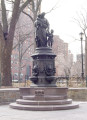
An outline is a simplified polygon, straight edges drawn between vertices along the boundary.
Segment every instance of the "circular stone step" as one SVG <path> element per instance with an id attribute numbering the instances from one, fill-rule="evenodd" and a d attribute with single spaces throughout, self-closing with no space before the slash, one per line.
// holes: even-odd
<path id="1" fill-rule="evenodd" d="M 79 107 L 79 105 L 75 103 L 71 104 L 62 105 L 58 105 L 54 106 L 56 105 L 52 105 L 48 106 L 50 105 L 45 106 L 41 106 L 37 105 L 36 106 L 32 105 L 23 105 L 15 103 L 11 103 L 10 106 L 12 108 L 21 110 L 25 110 L 38 111 L 48 111 L 59 110 L 63 110 L 74 109 Z"/>
<path id="2" fill-rule="evenodd" d="M 72 103 L 72 99 L 68 99 L 60 100 L 46 101 L 35 101 L 29 100 L 17 99 L 16 102 L 17 104 L 28 105 L 58 105 L 71 104 Z"/>
<path id="3" fill-rule="evenodd" d="M 54 96 L 46 95 L 48 96 L 44 95 L 46 96 L 41 96 L 43 97 L 43 101 L 46 100 L 60 100 L 67 99 L 67 96 L 63 95 L 61 96 Z M 36 100 L 36 97 L 34 96 L 23 96 L 23 99 L 26 100 Z"/>

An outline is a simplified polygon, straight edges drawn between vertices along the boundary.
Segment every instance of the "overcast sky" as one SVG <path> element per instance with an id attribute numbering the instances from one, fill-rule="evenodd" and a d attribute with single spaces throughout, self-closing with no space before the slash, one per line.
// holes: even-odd
<path id="1" fill-rule="evenodd" d="M 48 14 L 47 13 L 46 17 L 48 20 L 50 24 L 50 28 L 53 29 L 54 29 L 55 33 L 53 34 L 59 35 L 61 39 L 62 39 L 66 42 L 69 43 L 69 48 L 74 55 L 75 56 L 77 55 L 75 54 L 80 54 L 81 52 L 80 48 L 81 48 L 80 46 L 81 42 L 79 41 L 77 41 L 73 38 L 80 39 L 79 34 L 81 31 L 81 30 L 78 25 L 74 22 L 73 23 L 74 18 L 77 18 L 77 13 L 79 13 L 85 9 L 87 9 L 86 6 L 87 8 L 87 0 L 43 0 L 42 4 L 42 8 L 41 9 L 43 13 L 43 11 L 46 12 L 50 11 L 54 6 L 55 6 L 55 7 L 57 8 L 56 9 L 52 11 Z M 57 2 L 57 5 L 57 6 L 56 7 L 55 4 L 56 5 Z M 83 43 L 84 45 L 84 42 Z"/>

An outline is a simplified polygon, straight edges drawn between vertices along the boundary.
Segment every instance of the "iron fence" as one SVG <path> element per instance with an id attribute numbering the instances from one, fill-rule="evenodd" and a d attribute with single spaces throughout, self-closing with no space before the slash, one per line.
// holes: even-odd
<path id="1" fill-rule="evenodd" d="M 56 85 L 59 87 L 74 87 L 72 88 L 76 87 L 74 88 L 78 87 L 76 88 L 81 87 L 87 87 L 87 82 L 86 78 L 82 79 L 81 77 L 57 77 L 56 80 Z M 29 87 L 30 86 L 32 82 L 28 79 L 25 79 L 25 81 L 20 83 L 21 82 L 13 82 L 13 85 L 12 83 L 13 87 Z"/>
<path id="2" fill-rule="evenodd" d="M 56 83 L 58 87 L 87 87 L 87 82 L 85 78 L 83 79 L 80 77 L 57 77 L 57 82 Z"/>

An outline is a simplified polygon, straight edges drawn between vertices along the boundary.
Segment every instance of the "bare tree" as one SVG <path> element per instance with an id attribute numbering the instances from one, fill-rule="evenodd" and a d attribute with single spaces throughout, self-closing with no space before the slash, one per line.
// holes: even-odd
<path id="1" fill-rule="evenodd" d="M 1 71 L 2 85 L 4 86 L 8 86 L 12 85 L 12 81 L 11 70 L 11 55 L 12 51 L 13 41 L 15 30 L 16 25 L 19 18 L 20 14 L 27 5 L 31 3 L 30 2 L 33 0 L 27 0 L 22 4 L 21 5 L 21 0 L 11 0 L 12 4 L 13 2 L 13 7 L 11 19 L 9 24 L 8 25 L 6 10 L 5 0 L 1 0 L 1 4 L 2 12 L 1 10 L 2 16 L 2 28 L 0 28 L 3 32 L 0 33 L 3 37 L 0 40 L 2 46 L 1 47 L 1 52 L 0 50 L 1 54 L 1 62 L 0 60 L 1 67 Z"/>
<path id="2" fill-rule="evenodd" d="M 84 34 L 85 38 L 85 75 L 87 79 L 87 10 L 84 9 L 82 13 L 81 11 L 79 15 L 78 13 L 77 16 L 79 18 L 74 18 L 74 20 L 78 25 Z"/>
<path id="3" fill-rule="evenodd" d="M 18 50 L 18 59 L 16 61 L 18 60 L 19 65 L 18 66 L 18 80 L 20 83 L 21 71 L 25 66 L 26 68 L 26 63 L 22 64 L 23 62 L 22 63 L 23 57 L 28 50 L 33 44 L 34 46 L 34 43 L 33 42 L 29 40 L 29 36 L 30 34 L 29 32 L 28 39 L 27 38 L 25 35 L 24 37 L 20 34 L 23 34 L 19 32 L 19 38 L 18 36 L 19 41 L 18 39 L 18 44 L 16 44 L 14 48 L 16 48 L 17 46 Z M 25 44 L 23 43 L 27 42 L 27 46 L 25 48 Z M 29 44 L 28 45 L 28 43 L 29 43 Z M 29 59 L 28 58 L 28 60 L 29 60 Z"/>

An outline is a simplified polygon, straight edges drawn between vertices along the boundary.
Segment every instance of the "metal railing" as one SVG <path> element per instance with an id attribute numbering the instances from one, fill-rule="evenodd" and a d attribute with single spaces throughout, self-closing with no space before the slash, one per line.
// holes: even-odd
<path id="1" fill-rule="evenodd" d="M 57 77 L 56 80 L 56 85 L 59 87 L 74 87 L 72 88 L 76 87 L 74 88 L 83 87 L 87 87 L 87 80 L 85 78 L 83 79 L 80 77 Z M 24 80 L 26 81 L 19 83 L 20 82 L 15 83 L 17 82 L 13 82 L 13 85 L 12 83 L 13 87 L 29 87 L 32 82 L 29 80 Z"/>
<path id="2" fill-rule="evenodd" d="M 56 83 L 58 87 L 87 87 L 87 82 L 85 78 L 83 79 L 80 77 L 59 77 L 58 76 L 57 81 Z"/>

